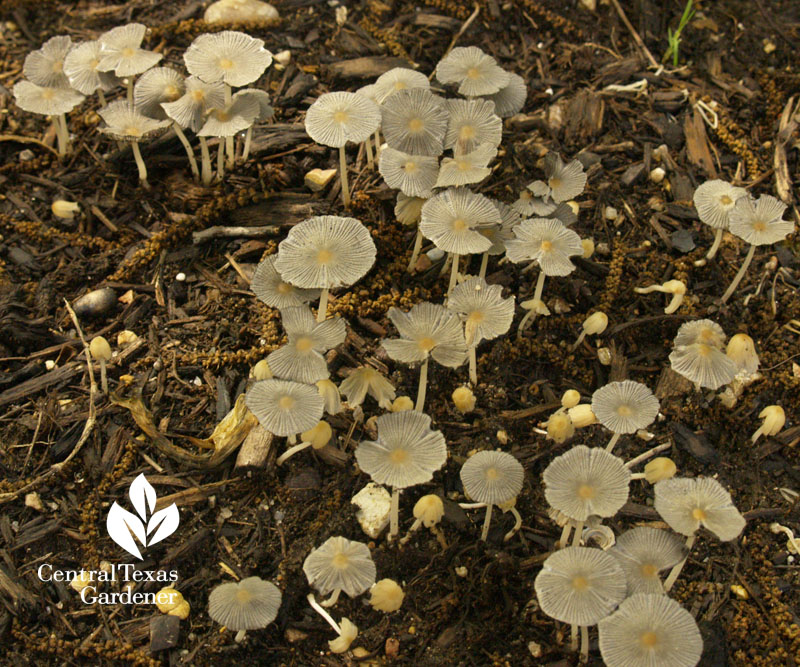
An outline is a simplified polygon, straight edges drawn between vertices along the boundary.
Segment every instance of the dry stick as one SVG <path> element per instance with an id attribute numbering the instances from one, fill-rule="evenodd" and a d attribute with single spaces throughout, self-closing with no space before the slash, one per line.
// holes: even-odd
<path id="1" fill-rule="evenodd" d="M 715 229 L 715 235 L 713 243 L 706 255 L 706 259 L 710 260 L 714 258 L 720 246 L 723 235 L 724 229 Z"/>
<path id="2" fill-rule="evenodd" d="M 644 54 L 654 68 L 658 69 L 660 66 L 658 62 L 651 53 L 638 33 L 628 19 L 618 0 L 611 0 L 611 1 L 624 24 L 631 34 L 637 45 Z"/>
<path id="3" fill-rule="evenodd" d="M 345 207 L 350 207 L 350 194 L 347 173 L 346 155 L 344 146 L 339 146 L 339 158 L 340 174 L 342 198 Z"/>
<path id="4" fill-rule="evenodd" d="M 743 263 L 730 285 L 720 300 L 723 305 L 727 302 L 734 292 L 743 278 L 754 256 L 756 246 L 752 243 Z"/>

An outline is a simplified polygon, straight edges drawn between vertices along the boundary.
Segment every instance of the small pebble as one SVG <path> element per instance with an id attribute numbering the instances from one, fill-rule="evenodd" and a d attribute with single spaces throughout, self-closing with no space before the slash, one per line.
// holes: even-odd
<path id="1" fill-rule="evenodd" d="M 77 299 L 73 304 L 73 309 L 78 317 L 94 317 L 102 314 L 111 309 L 114 305 L 116 301 L 116 292 L 111 288 L 107 287 L 91 291 Z"/>

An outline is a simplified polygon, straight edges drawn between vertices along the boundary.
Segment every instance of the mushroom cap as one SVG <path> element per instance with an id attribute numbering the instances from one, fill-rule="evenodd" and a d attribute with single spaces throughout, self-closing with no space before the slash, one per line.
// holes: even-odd
<path id="1" fill-rule="evenodd" d="M 353 371 L 340 385 L 340 390 L 346 397 L 351 408 L 362 404 L 367 394 L 373 398 L 382 406 L 393 401 L 396 395 L 394 387 L 380 372 L 369 366 L 361 366 Z"/>
<path id="2" fill-rule="evenodd" d="M 429 199 L 422 207 L 419 229 L 425 237 L 431 240 L 442 250 L 463 255 L 487 251 L 492 245 L 491 241 L 479 232 L 478 228 L 493 225 L 501 225 L 502 219 L 497 209 L 489 198 L 472 192 L 466 188 L 449 188 Z"/>
<path id="3" fill-rule="evenodd" d="M 97 89 L 110 90 L 120 82 L 113 72 L 102 72 L 97 69 L 100 61 L 102 45 L 99 40 L 92 40 L 76 45 L 67 53 L 63 63 L 64 72 L 68 78 L 71 87 L 86 95 L 93 94 Z"/>
<path id="4" fill-rule="evenodd" d="M 628 499 L 631 474 L 622 459 L 601 448 L 590 448 L 583 445 L 578 445 L 552 460 L 545 470 L 542 478 L 545 485 L 545 497 L 550 506 L 576 521 L 584 521 L 591 515 L 606 517 L 614 516 Z"/>
<path id="5" fill-rule="evenodd" d="M 322 419 L 324 402 L 316 387 L 292 381 L 277 379 L 267 379 L 253 384 L 246 393 L 246 405 L 266 430 L 280 437 L 286 437 L 307 431 L 315 426 Z"/>
<path id="6" fill-rule="evenodd" d="M 85 97 L 78 92 L 69 88 L 63 88 L 43 87 L 29 81 L 21 80 L 14 85 L 13 92 L 17 106 L 26 112 L 44 115 L 55 115 L 67 113 L 84 101 Z"/>
<path id="7" fill-rule="evenodd" d="M 370 604 L 374 609 L 388 613 L 398 610 L 401 606 L 405 595 L 401 587 L 396 581 L 386 578 L 377 582 L 371 587 L 370 594 Z"/>
<path id="8" fill-rule="evenodd" d="M 748 194 L 746 189 L 734 186 L 727 182 L 719 179 L 713 179 L 705 182 L 698 186 L 693 195 L 693 201 L 699 217 L 703 223 L 715 229 L 727 229 L 729 225 L 729 216 L 737 201 Z"/>
<path id="9" fill-rule="evenodd" d="M 381 105 L 381 127 L 387 144 L 391 147 L 411 154 L 436 156 L 441 155 L 444 149 L 443 144 L 448 124 L 448 113 L 441 98 L 420 87 L 396 92 Z"/>
<path id="10" fill-rule="evenodd" d="M 640 593 L 664 594 L 663 585 L 659 577 L 659 572 L 674 566 L 684 558 L 687 550 L 679 538 L 665 530 L 647 527 L 637 527 L 622 533 L 616 540 L 616 544 L 609 551 L 617 560 L 625 574 L 627 585 L 628 595 Z"/>
<path id="11" fill-rule="evenodd" d="M 331 652 L 337 654 L 346 652 L 358 634 L 358 627 L 347 618 L 343 616 L 340 623 L 341 634 L 336 639 L 328 641 L 329 648 Z"/>
<path id="12" fill-rule="evenodd" d="M 382 103 L 391 96 L 402 90 L 419 88 L 420 89 L 430 89 L 430 83 L 427 76 L 420 72 L 406 68 L 399 67 L 391 69 L 379 76 L 375 83 L 375 102 Z"/>
<path id="13" fill-rule="evenodd" d="M 477 277 L 472 277 L 454 287 L 448 299 L 447 308 L 459 314 L 465 325 L 465 338 L 468 346 L 475 346 L 482 340 L 490 340 L 506 333 L 510 328 L 514 314 L 514 297 L 502 298 L 502 285 L 488 285 L 484 279 Z"/>
<path id="14" fill-rule="evenodd" d="M 308 108 L 305 119 L 305 130 L 316 143 L 335 148 L 343 147 L 348 142 L 361 143 L 371 136 L 381 124 L 381 110 L 375 102 L 360 94 L 340 91 L 323 94 Z"/>
<path id="15" fill-rule="evenodd" d="M 130 106 L 126 100 L 118 100 L 97 111 L 108 127 L 98 129 L 101 132 L 107 134 L 119 140 L 142 141 L 152 138 L 170 127 L 172 121 L 164 120 L 157 120 L 144 116 L 135 108 Z"/>
<path id="16" fill-rule="evenodd" d="M 285 280 L 301 288 L 328 288 L 351 285 L 365 275 L 375 262 L 376 248 L 369 231 L 361 222 L 353 218 L 327 215 L 312 217 L 294 226 L 279 245 L 275 268 Z"/>
<path id="17" fill-rule="evenodd" d="M 675 337 L 673 342 L 676 347 L 698 343 L 709 345 L 714 347 L 721 348 L 726 338 L 726 335 L 721 326 L 709 319 L 701 319 L 686 322 L 680 326 Z"/>
<path id="18" fill-rule="evenodd" d="M 681 534 L 688 536 L 694 535 L 701 525 L 713 533 L 722 541 L 730 541 L 739 536 L 746 524 L 745 520 L 734 505 L 730 495 L 717 481 L 711 478 L 674 478 L 661 481 L 654 485 L 655 500 L 654 505 L 656 510 L 672 529 Z"/>
<path id="19" fill-rule="evenodd" d="M 238 133 L 251 127 L 260 113 L 260 103 L 252 96 L 234 96 L 228 106 L 211 109 L 202 128 L 197 132 L 198 136 L 228 137 L 234 136 Z"/>
<path id="20" fill-rule="evenodd" d="M 659 404 L 658 400 L 647 386 L 636 381 L 624 380 L 626 381 L 608 383 L 594 392 L 592 398 L 592 411 L 596 416 L 599 422 L 614 433 L 629 434 L 646 427 L 654 421 L 659 411 Z"/>
<path id="21" fill-rule="evenodd" d="M 527 96 L 527 87 L 523 78 L 515 73 L 509 73 L 509 80 L 507 84 L 497 92 L 490 95 L 482 96 L 485 99 L 493 102 L 495 106 L 495 113 L 501 118 L 508 118 L 513 116 L 521 111 L 525 103 Z"/>
<path id="22" fill-rule="evenodd" d="M 580 238 L 575 232 L 565 227 L 560 221 L 540 218 L 531 218 L 521 222 L 514 227 L 513 232 L 515 237 L 506 242 L 506 254 L 509 260 L 516 263 L 535 259 L 546 276 L 566 276 L 576 268 L 569 256 L 583 256 L 583 249 Z"/>
<path id="23" fill-rule="evenodd" d="M 394 307 L 389 308 L 388 316 L 399 332 L 401 339 L 384 339 L 380 344 L 392 359 L 405 363 L 423 362 L 430 356 L 440 364 L 454 368 L 460 366 L 466 360 L 466 345 L 462 327 L 457 316 L 442 305 L 428 302 L 423 302 L 414 305 L 409 312 L 405 313 Z"/>
<path id="24" fill-rule="evenodd" d="M 737 364 L 737 368 L 744 371 L 749 375 L 755 374 L 759 366 L 759 359 L 753 339 L 749 335 L 742 333 L 738 333 L 731 337 L 726 348 L 726 355 L 730 358 Z"/>
<path id="25" fill-rule="evenodd" d="M 100 59 L 96 70 L 103 72 L 113 71 L 119 77 L 128 77 L 137 75 L 156 65 L 163 58 L 161 54 L 140 48 L 147 29 L 145 25 L 138 23 L 131 23 L 116 27 L 102 34 L 99 38 L 101 44 Z"/>
<path id="26" fill-rule="evenodd" d="M 225 104 L 225 87 L 222 82 L 208 83 L 195 76 L 191 76 L 185 79 L 185 94 L 173 102 L 162 103 L 162 107 L 169 118 L 173 119 L 181 128 L 188 128 L 197 133 L 205 123 L 207 113 L 210 109 L 223 108 Z"/>
<path id="27" fill-rule="evenodd" d="M 491 170 L 486 166 L 497 155 L 497 148 L 490 144 L 479 144 L 473 151 L 459 155 L 454 158 L 444 157 L 441 163 L 434 187 L 439 187 L 461 186 L 480 182 L 491 174 Z"/>
<path id="28" fill-rule="evenodd" d="M 256 81 L 272 62 L 272 53 L 265 48 L 264 41 L 238 31 L 223 31 L 218 33 L 208 33 L 199 35 L 186 50 L 184 54 L 184 59 L 188 72 L 208 82 L 221 81 L 233 87 L 241 87 Z"/>
<path id="29" fill-rule="evenodd" d="M 557 152 L 550 152 L 545 158 L 544 169 L 547 180 L 548 196 L 556 203 L 563 202 L 573 199 L 582 193 L 586 185 L 587 177 L 583 169 L 583 165 L 576 159 L 565 163 Z"/>
<path id="30" fill-rule="evenodd" d="M 593 625 L 610 614 L 615 607 L 625 598 L 626 586 L 624 574 L 614 557 L 599 549 L 583 547 L 566 547 L 551 554 L 546 560 L 534 583 L 536 594 L 541 610 L 550 617 L 562 622 L 583 626 Z"/>
<path id="31" fill-rule="evenodd" d="M 509 83 L 510 74 L 498 66 L 496 60 L 477 47 L 473 46 L 453 48 L 437 65 L 435 71 L 437 80 L 445 84 L 450 83 L 459 84 L 458 91 L 461 95 L 472 97 L 497 93 Z"/>
<path id="32" fill-rule="evenodd" d="M 432 189 L 436 182 L 439 163 L 437 157 L 421 155 L 412 155 L 388 147 L 380 152 L 379 165 L 379 171 L 384 180 L 389 187 L 398 189 L 406 195 L 415 197 L 428 198 L 432 196 Z"/>
<path id="33" fill-rule="evenodd" d="M 783 202 L 769 195 L 763 195 L 756 200 L 749 197 L 740 197 L 729 215 L 730 223 L 729 227 L 730 231 L 752 245 L 769 245 L 783 240 L 794 231 L 794 222 L 783 220 L 782 216 L 787 207 Z"/>
<path id="34" fill-rule="evenodd" d="M 219 585 L 213 589 L 209 597 L 208 615 L 216 622 L 234 631 L 262 629 L 273 622 L 277 615 L 282 599 L 281 591 L 272 583 L 253 575 L 237 583 L 231 582 Z"/>
<path id="35" fill-rule="evenodd" d="M 707 344 L 696 343 L 676 347 L 669 355 L 670 365 L 673 370 L 699 386 L 715 390 L 733 381 L 738 371 L 737 364 L 720 349 Z"/>
<path id="36" fill-rule="evenodd" d="M 271 119 L 274 115 L 274 109 L 271 105 L 270 95 L 265 91 L 254 88 L 246 88 L 234 93 L 232 99 L 235 100 L 240 97 L 248 97 L 252 99 L 258 104 L 259 110 L 256 120 L 261 121 L 265 121 Z"/>
<path id="37" fill-rule="evenodd" d="M 282 323 L 288 337 L 288 343 L 267 355 L 267 362 L 274 375 L 280 378 L 308 384 L 312 384 L 329 377 L 328 365 L 322 354 L 330 349 L 339 345 L 344 341 L 346 334 L 346 326 L 344 320 L 338 317 L 328 319 L 318 323 L 306 305 L 283 309 L 281 313 Z"/>
<path id="38" fill-rule="evenodd" d="M 70 82 L 64 70 L 64 61 L 73 44 L 69 36 L 63 35 L 53 37 L 44 43 L 40 49 L 31 52 L 26 56 L 23 66 L 23 75 L 29 80 L 37 85 L 46 87 L 65 88 L 70 87 Z"/>
<path id="39" fill-rule="evenodd" d="M 421 497 L 415 504 L 413 510 L 413 516 L 422 522 L 425 527 L 429 528 L 439 523 L 444 515 L 444 505 L 442 499 L 438 496 L 434 494 L 428 494 Z"/>
<path id="40" fill-rule="evenodd" d="M 322 595 L 326 595 L 340 589 L 351 597 L 356 597 L 370 588 L 376 581 L 376 568 L 369 549 L 366 544 L 338 536 L 328 538 L 320 547 L 311 551 L 304 561 L 303 570 L 310 585 Z"/>
<path id="41" fill-rule="evenodd" d="M 522 220 L 520 214 L 513 208 L 499 201 L 492 199 L 492 203 L 494 204 L 501 216 L 501 224 L 498 226 L 493 226 L 481 227 L 478 231 L 492 242 L 492 246 L 487 251 L 489 255 L 499 255 L 505 253 L 506 249 L 506 243 L 515 237 L 513 230 Z"/>
<path id="42" fill-rule="evenodd" d="M 250 286 L 257 298 L 272 308 L 284 309 L 303 305 L 318 298 L 320 294 L 320 289 L 304 289 L 296 287 L 290 283 L 283 280 L 280 274 L 275 267 L 277 255 L 273 254 L 261 261 L 256 268 L 252 278 Z"/>
<path id="43" fill-rule="evenodd" d="M 368 98 L 372 101 L 378 103 L 377 96 L 378 92 L 375 83 L 363 86 L 355 91 L 358 94 Z"/>
<path id="44" fill-rule="evenodd" d="M 508 502 L 518 496 L 522 489 L 524 478 L 524 469 L 517 459 L 510 454 L 499 451 L 484 450 L 476 453 L 467 459 L 462 466 L 460 476 L 466 494 L 477 502 L 489 505 L 496 505 Z"/>
<path id="45" fill-rule="evenodd" d="M 446 464 L 447 450 L 444 437 L 440 431 L 435 431 L 430 428 L 431 420 L 429 416 L 416 410 L 384 414 L 377 418 L 378 441 L 362 441 L 354 453 L 360 468 L 369 475 L 376 483 L 388 485 L 397 490 L 431 481 L 434 472 Z"/>
<path id="46" fill-rule="evenodd" d="M 427 200 L 420 197 L 411 197 L 405 194 L 402 191 L 398 193 L 394 212 L 397 219 L 400 223 L 407 226 L 416 225 L 419 221 L 421 217 L 421 209 Z"/>
<path id="47" fill-rule="evenodd" d="M 176 70 L 166 67 L 156 67 L 146 71 L 136 82 L 134 86 L 134 107 L 143 115 L 159 119 L 164 119 L 168 116 L 160 104 L 173 102 L 180 98 L 185 92 L 184 77 Z"/>
<path id="48" fill-rule="evenodd" d="M 552 211 L 544 215 L 545 218 L 556 219 L 562 222 L 562 224 L 568 227 L 578 221 L 578 216 L 567 202 L 559 202 Z"/>
<path id="49" fill-rule="evenodd" d="M 320 396 L 323 398 L 325 412 L 332 415 L 341 412 L 342 406 L 338 387 L 329 379 L 324 379 L 315 383 Z"/>
<path id="50" fill-rule="evenodd" d="M 449 120 L 444 141 L 445 148 L 454 150 L 455 154 L 469 153 L 473 151 L 481 144 L 488 144 L 496 147 L 500 145 L 502 138 L 502 120 L 495 113 L 494 103 L 480 98 L 467 100 L 455 99 L 445 99 L 445 107 L 449 115 Z"/>
<path id="51" fill-rule="evenodd" d="M 626 667 L 634 665 L 647 665 L 653 667 L 694 667 L 700 660 L 703 649 L 703 641 L 695 620 L 690 613 L 681 607 L 679 603 L 664 595 L 643 593 L 633 595 L 622 602 L 616 611 L 599 621 L 599 645 L 603 660 L 608 667 Z"/>

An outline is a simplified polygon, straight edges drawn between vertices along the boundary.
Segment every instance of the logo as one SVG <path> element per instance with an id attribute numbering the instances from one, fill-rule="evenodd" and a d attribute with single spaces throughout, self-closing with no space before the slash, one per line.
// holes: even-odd
<path id="1" fill-rule="evenodd" d="M 115 501 L 111 507 L 106 520 L 107 531 L 112 540 L 126 551 L 140 560 L 144 560 L 138 544 L 143 548 L 156 544 L 171 535 L 178 527 L 180 518 L 178 509 L 175 503 L 155 512 L 157 493 L 143 473 L 134 479 L 129 489 L 129 497 L 136 514 L 126 510 Z"/>

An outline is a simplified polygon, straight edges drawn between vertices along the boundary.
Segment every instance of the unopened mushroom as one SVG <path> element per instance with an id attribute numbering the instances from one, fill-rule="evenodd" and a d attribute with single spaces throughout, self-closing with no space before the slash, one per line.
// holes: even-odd
<path id="1" fill-rule="evenodd" d="M 603 311 L 597 311 L 585 319 L 582 324 L 582 330 L 572 348 L 574 351 L 581 343 L 586 335 L 599 335 L 603 333 L 607 327 L 608 323 L 608 317 Z"/>
<path id="2" fill-rule="evenodd" d="M 641 477 L 645 479 L 648 483 L 653 484 L 674 477 L 677 471 L 677 467 L 672 459 L 665 457 L 656 457 L 645 465 L 643 473 L 641 473 Z M 638 478 L 638 474 L 634 474 L 631 479 Z"/>
<path id="3" fill-rule="evenodd" d="M 265 380 L 270 379 L 274 377 L 266 359 L 262 359 L 253 366 L 252 375 L 255 380 Z"/>
<path id="4" fill-rule="evenodd" d="M 339 390 L 333 382 L 329 379 L 324 379 L 315 383 L 319 393 L 323 399 L 325 412 L 332 415 L 341 412 L 342 407 Z"/>
<path id="5" fill-rule="evenodd" d="M 246 631 L 264 628 L 276 619 L 281 602 L 281 592 L 275 585 L 256 576 L 246 578 L 237 583 L 225 583 L 214 588 L 209 597 L 208 615 L 215 621 L 231 630 L 237 631 L 236 641 L 242 641 Z"/>
<path id="6" fill-rule="evenodd" d="M 383 375 L 373 368 L 368 366 L 362 366 L 353 371 L 340 385 L 340 392 L 346 396 L 349 407 L 355 407 L 363 403 L 368 393 L 382 408 L 389 410 L 396 394 L 394 387 Z"/>
<path id="7" fill-rule="evenodd" d="M 466 414 L 474 410 L 476 402 L 476 398 L 471 388 L 467 386 L 456 387 L 451 396 L 453 403 L 457 410 L 463 414 Z"/>
<path id="8" fill-rule="evenodd" d="M 772 436 L 780 432 L 785 424 L 786 418 L 785 413 L 782 407 L 778 405 L 771 405 L 764 408 L 759 414 L 759 418 L 763 420 L 762 424 L 753 434 L 751 438 L 751 442 L 755 443 L 761 435 Z"/>
<path id="9" fill-rule="evenodd" d="M 347 618 L 343 617 L 340 624 L 336 622 L 333 618 L 316 600 L 313 593 L 309 593 L 307 599 L 310 605 L 333 629 L 338 634 L 337 638 L 328 642 L 331 652 L 338 654 L 346 652 L 358 634 L 358 627 Z"/>
<path id="10" fill-rule="evenodd" d="M 547 438 L 559 444 L 563 443 L 574 435 L 575 428 L 568 414 L 562 411 L 558 411 L 550 416 L 546 424 Z"/>
<path id="11" fill-rule="evenodd" d="M 324 448 L 330 441 L 333 433 L 329 424 L 324 421 L 319 421 L 317 425 L 310 429 L 300 434 L 300 443 L 293 446 L 288 449 L 280 456 L 276 460 L 276 465 L 280 466 L 290 457 L 306 448 L 311 447 L 316 450 Z"/>
<path id="12" fill-rule="evenodd" d="M 746 189 L 734 186 L 722 180 L 715 179 L 705 182 L 697 187 L 693 196 L 693 201 L 700 220 L 714 230 L 715 234 L 713 243 L 706 255 L 706 259 L 711 260 L 716 254 L 721 242 L 724 231 L 728 229 L 730 221 L 730 214 L 736 204 L 737 200 L 747 195 Z"/>
<path id="13" fill-rule="evenodd" d="M 438 166 L 438 159 L 432 156 L 418 155 L 411 155 L 388 147 L 381 152 L 379 163 L 379 172 L 388 186 L 394 188 L 411 197 L 428 198 L 432 196 L 432 189 L 436 182 Z"/>
<path id="14" fill-rule="evenodd" d="M 51 211 L 56 217 L 67 220 L 73 220 L 75 216 L 80 210 L 80 205 L 76 202 L 72 202 L 60 199 L 55 199 L 51 205 Z"/>
<path id="15" fill-rule="evenodd" d="M 635 292 L 641 294 L 647 294 L 655 291 L 670 294 L 671 298 L 664 310 L 664 314 L 671 314 L 677 311 L 684 299 L 687 287 L 685 283 L 679 280 L 670 280 L 660 285 L 657 284 L 642 288 L 638 287 L 634 288 Z"/>
<path id="16" fill-rule="evenodd" d="M 626 380 L 619 382 L 612 382 L 607 384 L 595 391 L 592 397 L 592 411 L 600 422 L 613 433 L 606 449 L 610 452 L 618 440 L 621 434 L 631 434 L 650 425 L 655 419 L 659 411 L 659 402 L 650 389 L 642 383 Z"/>
<path id="17" fill-rule="evenodd" d="M 69 151 L 69 134 L 66 122 L 66 113 L 70 111 L 83 101 L 86 97 L 78 92 L 69 88 L 60 88 L 40 86 L 29 81 L 22 80 L 16 83 L 13 88 L 13 93 L 17 106 L 27 112 L 51 117 L 56 133 L 58 144 L 58 152 L 61 157 Z"/>
<path id="18" fill-rule="evenodd" d="M 483 143 L 495 147 L 500 145 L 502 138 L 502 120 L 495 113 L 494 103 L 480 98 L 467 100 L 455 99 L 446 99 L 445 107 L 450 117 L 444 141 L 444 147 L 453 150 L 455 156 L 473 152 Z"/>
<path id="19" fill-rule="evenodd" d="M 328 538 L 320 547 L 311 551 L 304 561 L 303 570 L 310 585 L 322 595 L 330 595 L 329 599 L 321 603 L 324 606 L 333 606 L 342 591 L 352 598 L 356 597 L 370 588 L 376 581 L 376 569 L 369 549 L 366 544 L 338 536 Z"/>
<path id="20" fill-rule="evenodd" d="M 414 506 L 413 513 L 415 519 L 405 537 L 400 540 L 401 545 L 407 542 L 410 538 L 413 532 L 422 526 L 431 530 L 435 533 L 440 542 L 443 542 L 443 536 L 437 526 L 444 515 L 444 507 L 442 499 L 438 496 L 433 494 L 429 494 L 421 497 Z"/>
<path id="21" fill-rule="evenodd" d="M 582 428 L 597 423 L 597 419 L 592 410 L 592 406 L 589 404 L 580 404 L 568 409 L 567 412 L 575 428 Z"/>
<path id="22" fill-rule="evenodd" d="M 732 336 L 726 347 L 726 355 L 733 360 L 740 372 L 743 372 L 749 376 L 753 375 L 757 372 L 759 365 L 759 358 L 755 348 L 755 344 L 752 338 L 746 334 L 739 333 Z"/>
<path id="23" fill-rule="evenodd" d="M 474 46 L 453 48 L 437 65 L 435 71 L 437 80 L 446 84 L 450 83 L 458 84 L 458 92 L 467 97 L 475 97 L 481 95 L 490 95 L 498 92 L 509 83 L 510 74 L 499 67 L 494 59 L 479 48 Z"/>
<path id="24" fill-rule="evenodd" d="M 256 268 L 249 286 L 257 298 L 269 306 L 280 310 L 292 307 L 299 307 L 320 297 L 320 289 L 301 289 L 284 280 L 275 267 L 277 255 L 273 254 L 261 261 Z"/>
<path id="25" fill-rule="evenodd" d="M 401 607 L 405 595 L 401 587 L 396 581 L 387 578 L 376 582 L 370 589 L 370 598 L 369 602 L 373 609 L 387 613 L 395 612 Z"/>
<path id="26" fill-rule="evenodd" d="M 444 139 L 448 126 L 448 114 L 442 99 L 432 94 L 429 90 L 420 88 L 399 91 L 392 95 L 381 106 L 381 127 L 388 145 L 393 148 L 410 154 L 436 156 L 441 155 L 444 149 Z"/>
<path id="27" fill-rule="evenodd" d="M 296 382 L 277 379 L 270 379 L 256 382 L 247 390 L 246 403 L 248 407 L 265 429 L 276 436 L 294 438 L 298 434 L 314 427 L 322 418 L 324 403 L 323 399 L 314 387 Z"/>
<path id="28" fill-rule="evenodd" d="M 116 76 L 126 80 L 129 103 L 133 102 L 133 80 L 135 76 L 144 72 L 154 66 L 163 58 L 162 54 L 140 48 L 147 29 L 145 25 L 138 23 L 130 23 L 125 25 L 116 27 L 102 34 L 99 38 L 101 48 L 99 61 L 95 69 L 101 72 L 114 72 Z"/>
<path id="29" fill-rule="evenodd" d="M 684 558 L 686 550 L 681 540 L 673 534 L 664 530 L 647 527 L 637 527 L 623 533 L 617 537 L 615 545 L 609 552 L 616 557 L 625 575 L 629 595 L 640 593 L 664 594 L 664 590 L 659 574 L 662 571 L 673 567 Z"/>
<path id="30" fill-rule="evenodd" d="M 108 342 L 103 336 L 96 336 L 90 341 L 89 349 L 91 356 L 98 361 L 100 365 L 101 381 L 102 390 L 104 394 L 108 394 L 107 369 L 107 363 L 112 357 L 112 352 Z"/>

